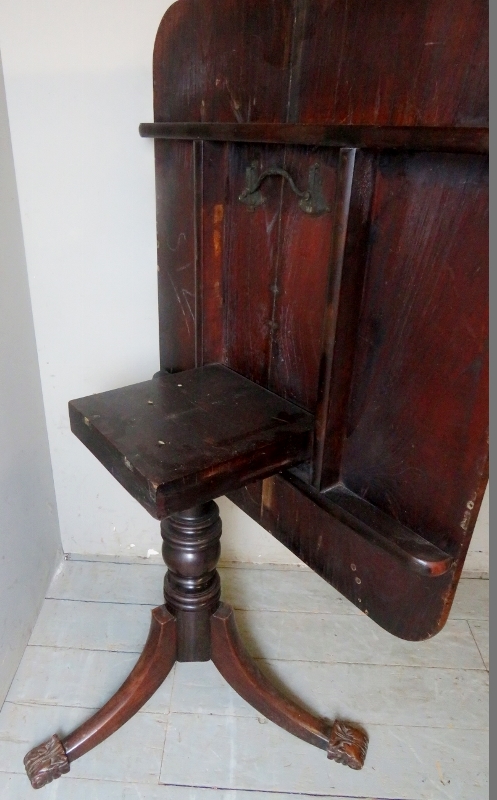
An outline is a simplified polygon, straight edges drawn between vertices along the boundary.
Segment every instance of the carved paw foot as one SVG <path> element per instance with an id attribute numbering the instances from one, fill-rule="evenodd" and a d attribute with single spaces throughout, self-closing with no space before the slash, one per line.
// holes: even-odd
<path id="1" fill-rule="evenodd" d="M 358 770 L 363 767 L 367 751 L 369 739 L 366 733 L 360 729 L 346 722 L 340 720 L 336 720 L 333 725 L 328 746 L 328 758 L 350 767 Z"/>
<path id="2" fill-rule="evenodd" d="M 25 768 L 33 788 L 38 789 L 69 772 L 70 768 L 69 761 L 61 742 L 57 735 L 54 735 L 46 742 L 41 745 L 34 748 L 25 756 L 24 761 Z"/>

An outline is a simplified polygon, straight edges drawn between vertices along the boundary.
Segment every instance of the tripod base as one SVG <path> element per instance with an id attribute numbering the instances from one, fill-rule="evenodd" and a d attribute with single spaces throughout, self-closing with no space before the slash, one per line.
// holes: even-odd
<path id="1" fill-rule="evenodd" d="M 33 788 L 40 788 L 70 771 L 70 763 L 94 748 L 134 716 L 162 684 L 176 661 L 213 661 L 220 673 L 239 695 L 266 717 L 290 733 L 327 752 L 328 757 L 355 769 L 363 768 L 369 738 L 364 731 L 343 721 L 336 721 L 332 724 L 311 714 L 279 692 L 259 669 L 246 650 L 239 635 L 232 607 L 219 602 L 220 580 L 215 568 L 218 560 L 221 528 L 217 505 L 211 501 L 175 515 L 162 522 L 162 534 L 164 539 L 163 556 L 169 568 L 165 582 L 165 604 L 153 610 L 150 631 L 144 650 L 129 676 L 111 699 L 87 721 L 62 740 L 55 736 L 26 755 L 24 763 Z"/>

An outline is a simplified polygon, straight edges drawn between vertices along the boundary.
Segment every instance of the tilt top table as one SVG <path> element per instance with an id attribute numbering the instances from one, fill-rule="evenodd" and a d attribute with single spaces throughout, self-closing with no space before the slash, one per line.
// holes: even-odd
<path id="1" fill-rule="evenodd" d="M 55 736 L 26 755 L 25 766 L 35 789 L 68 772 L 70 763 L 103 741 L 135 714 L 163 681 L 176 661 L 213 661 L 230 685 L 259 711 L 287 731 L 326 751 L 329 758 L 360 770 L 366 756 L 368 735 L 349 721 L 319 719 L 277 691 L 248 655 L 236 629 L 233 610 L 222 602 L 217 566 L 222 525 L 214 498 L 225 494 L 381 627 L 401 638 L 420 641 L 436 634 L 447 620 L 488 476 L 487 260 L 488 190 L 487 10 L 482 0 L 179 0 L 168 9 L 159 27 L 154 52 L 154 122 L 140 125 L 141 136 L 155 139 L 159 286 L 160 371 L 151 380 L 70 402 L 71 429 L 132 496 L 160 521 L 165 564 L 164 605 L 154 610 L 148 643 L 128 679 L 98 713 L 65 738 Z"/>

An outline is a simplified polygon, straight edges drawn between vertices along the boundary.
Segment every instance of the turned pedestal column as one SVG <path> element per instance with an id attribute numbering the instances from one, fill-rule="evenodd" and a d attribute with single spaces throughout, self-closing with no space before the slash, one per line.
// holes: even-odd
<path id="1" fill-rule="evenodd" d="M 221 591 L 220 579 L 216 568 L 220 555 L 220 542 L 222 525 L 217 504 L 211 501 L 173 515 L 161 522 L 161 532 L 163 540 L 162 554 L 168 569 L 164 582 L 164 595 L 166 608 L 176 617 L 178 636 L 177 661 L 207 661 L 211 659 L 210 628 L 210 617 L 219 606 Z"/>

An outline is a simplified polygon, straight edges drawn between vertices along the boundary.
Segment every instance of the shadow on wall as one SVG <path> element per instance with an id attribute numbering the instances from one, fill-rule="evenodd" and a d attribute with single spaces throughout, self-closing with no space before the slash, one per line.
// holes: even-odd
<path id="1" fill-rule="evenodd" d="M 4 699 L 23 653 L 54 570 L 62 557 L 61 546 L 32 315 L 5 94 L 0 60 L 0 247 L 0 643 L 0 706 Z"/>

